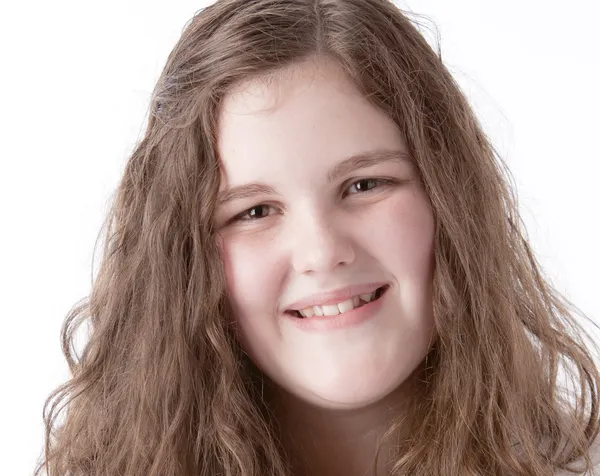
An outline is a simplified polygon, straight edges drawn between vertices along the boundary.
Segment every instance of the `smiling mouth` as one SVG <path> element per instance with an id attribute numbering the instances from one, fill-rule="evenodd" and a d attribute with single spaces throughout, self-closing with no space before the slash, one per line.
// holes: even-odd
<path id="1" fill-rule="evenodd" d="M 357 309 L 365 305 L 376 301 L 389 289 L 389 285 L 384 285 L 377 289 L 373 298 L 371 301 L 367 302 L 360 299 L 359 305 L 353 308 L 352 310 Z M 306 319 L 311 319 L 308 317 L 304 317 L 299 311 L 295 310 L 286 310 L 285 313 L 286 314 L 293 316 L 297 318 Z M 344 314 L 345 312 L 341 312 L 335 315 L 327 316 L 323 317 L 334 317 L 341 314 Z M 347 312 L 351 311 L 346 311 Z"/>

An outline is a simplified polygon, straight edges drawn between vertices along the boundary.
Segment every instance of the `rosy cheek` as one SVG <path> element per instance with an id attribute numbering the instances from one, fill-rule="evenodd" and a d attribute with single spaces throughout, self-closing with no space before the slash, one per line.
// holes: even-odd
<path id="1" fill-rule="evenodd" d="M 265 251 L 263 247 L 243 241 L 226 240 L 222 249 L 228 290 L 234 301 L 234 305 L 241 315 L 247 314 L 263 307 L 267 295 L 268 283 L 270 274 L 268 262 L 265 258 Z"/>
<path id="2" fill-rule="evenodd" d="M 260 336 L 264 334 L 263 330 L 273 322 L 271 314 L 275 300 L 273 292 L 272 271 L 260 246 L 247 246 L 241 243 L 229 243 L 224 249 L 224 256 L 228 290 L 231 297 L 232 309 L 235 317 L 238 343 L 252 358 L 260 352 Z"/>

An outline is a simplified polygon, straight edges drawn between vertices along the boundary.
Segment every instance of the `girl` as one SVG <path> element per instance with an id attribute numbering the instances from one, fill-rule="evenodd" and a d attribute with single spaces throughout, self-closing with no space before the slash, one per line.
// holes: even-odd
<path id="1" fill-rule="evenodd" d="M 591 350 L 593 342 L 575 318 L 577 310 L 545 280 L 526 240 L 506 171 L 453 78 L 419 32 L 390 0 L 220 0 L 195 16 L 170 55 L 155 90 L 148 129 L 129 160 L 109 218 L 102 265 L 89 299 L 68 316 L 63 328 L 63 347 L 74 377 L 50 396 L 45 407 L 46 435 L 45 457 L 36 470 L 52 476 L 315 475 L 548 475 L 592 470 L 593 444 L 599 432 L 598 390 L 600 378 Z M 76 329 L 88 321 L 93 331 L 83 353 L 77 360 L 70 350 Z M 558 382 L 559 368 L 575 379 L 577 392 L 570 394 Z M 64 424 L 56 422 L 66 407 Z"/>

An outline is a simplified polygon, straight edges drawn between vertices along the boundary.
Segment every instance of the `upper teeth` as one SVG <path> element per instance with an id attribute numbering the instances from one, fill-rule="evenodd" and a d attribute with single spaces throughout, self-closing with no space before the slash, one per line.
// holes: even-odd
<path id="1" fill-rule="evenodd" d="M 351 310 L 359 306 L 361 300 L 365 302 L 369 302 L 374 298 L 377 290 L 371 293 L 358 295 L 336 304 L 309 307 L 298 311 L 303 317 L 324 316 L 331 316 L 343 313 Z"/>

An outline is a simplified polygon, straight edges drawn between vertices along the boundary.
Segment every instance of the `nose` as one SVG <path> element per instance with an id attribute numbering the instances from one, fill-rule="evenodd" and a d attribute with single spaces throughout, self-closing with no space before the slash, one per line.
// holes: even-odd
<path id="1" fill-rule="evenodd" d="M 334 219 L 331 214 L 313 212 L 308 212 L 296 220 L 289 238 L 292 266 L 297 273 L 324 272 L 331 271 L 339 265 L 349 264 L 355 260 L 355 254 L 350 231 L 339 219 Z"/>

